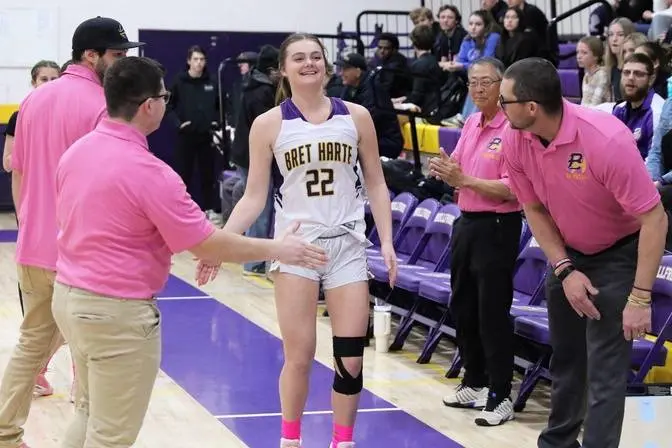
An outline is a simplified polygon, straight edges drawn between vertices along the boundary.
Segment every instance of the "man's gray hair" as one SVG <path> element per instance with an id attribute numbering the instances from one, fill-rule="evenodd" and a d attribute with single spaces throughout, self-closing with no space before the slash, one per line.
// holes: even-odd
<path id="1" fill-rule="evenodd" d="M 492 57 L 484 57 L 472 62 L 468 70 L 468 75 L 474 67 L 479 66 L 489 66 L 493 68 L 496 72 L 499 78 L 501 79 L 506 71 L 506 67 L 504 65 L 499 59 Z"/>

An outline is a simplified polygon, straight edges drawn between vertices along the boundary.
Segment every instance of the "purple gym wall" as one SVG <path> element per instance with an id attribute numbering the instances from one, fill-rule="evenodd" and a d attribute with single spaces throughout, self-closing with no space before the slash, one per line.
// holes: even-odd
<path id="1" fill-rule="evenodd" d="M 234 58 L 244 51 L 253 51 L 258 52 L 261 46 L 268 44 L 279 46 L 288 33 L 233 32 L 219 31 L 212 32 L 194 31 L 180 31 L 146 30 L 140 29 L 139 34 L 139 40 L 146 43 L 143 52 L 144 56 L 153 58 L 162 63 L 167 72 L 165 77 L 166 87 L 169 88 L 177 73 L 186 69 L 186 60 L 188 48 L 193 45 L 200 45 L 208 54 L 208 70 L 215 80 L 220 62 L 227 58 Z M 150 148 L 154 154 L 172 166 L 176 131 L 165 118 L 160 129 L 149 137 Z M 235 80 L 240 76 L 236 63 L 228 63 L 222 74 L 222 82 L 223 90 L 227 91 Z M 194 199 L 198 200 L 198 192 L 193 192 Z"/>

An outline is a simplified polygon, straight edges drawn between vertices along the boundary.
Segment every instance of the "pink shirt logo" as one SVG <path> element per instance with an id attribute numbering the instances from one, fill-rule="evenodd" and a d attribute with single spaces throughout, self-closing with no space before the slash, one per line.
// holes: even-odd
<path id="1" fill-rule="evenodd" d="M 486 147 L 486 151 L 483 152 L 482 157 L 489 159 L 498 160 L 501 154 L 501 138 L 495 137 L 489 141 Z"/>
<path id="2" fill-rule="evenodd" d="M 573 180 L 582 181 L 587 179 L 586 173 L 587 167 L 587 163 L 583 153 L 574 152 L 569 155 L 567 164 L 567 168 L 566 179 Z"/>

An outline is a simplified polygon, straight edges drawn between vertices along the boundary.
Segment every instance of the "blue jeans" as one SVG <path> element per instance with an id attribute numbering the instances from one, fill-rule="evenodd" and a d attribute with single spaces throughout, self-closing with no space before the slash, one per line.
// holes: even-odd
<path id="1" fill-rule="evenodd" d="M 254 238 L 268 238 L 270 233 L 270 224 L 273 202 L 272 190 L 270 188 L 269 191 L 265 206 L 260 215 L 245 233 L 246 236 Z M 256 271 L 265 272 L 265 262 L 244 263 L 243 269 L 247 272 Z M 247 184 L 248 174 L 248 169 L 240 167 L 236 167 L 244 186 Z"/>

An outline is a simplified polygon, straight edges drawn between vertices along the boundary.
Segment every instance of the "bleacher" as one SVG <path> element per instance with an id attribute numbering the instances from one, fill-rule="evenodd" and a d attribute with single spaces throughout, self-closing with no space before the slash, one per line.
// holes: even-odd
<path id="1" fill-rule="evenodd" d="M 449 310 L 450 298 L 450 240 L 453 221 L 461 215 L 455 204 L 440 204 L 437 200 L 429 199 L 420 202 L 409 193 L 402 193 L 392 199 L 394 244 L 398 259 L 398 276 L 395 290 L 389 290 L 387 274 L 377 246 L 368 249 L 369 267 L 374 278 L 370 283 L 373 297 L 383 297 L 400 320 L 390 350 L 395 351 L 401 350 L 413 327 L 418 325 L 428 327 L 425 343 L 417 358 L 418 363 L 428 363 L 441 339 L 445 337 L 454 340 L 455 332 Z M 549 327 L 543 287 L 549 265 L 545 256 L 525 223 L 521 234 L 519 255 L 515 270 L 513 303 L 510 314 L 514 325 L 517 344 L 515 363 L 523 377 L 519 393 L 514 404 L 516 411 L 522 411 L 531 393 L 540 380 L 551 380 L 548 370 L 551 355 Z M 644 382 L 653 382 L 655 367 L 669 366 L 668 351 L 672 348 L 672 255 L 665 255 L 658 271 L 665 274 L 658 276 L 653 289 L 652 330 L 648 336 L 634 340 L 629 384 L 636 387 Z M 445 375 L 450 378 L 458 377 L 462 364 L 458 351 Z M 431 312 L 420 313 L 421 307 Z M 433 319 L 427 316 L 433 314 L 439 317 Z"/>

